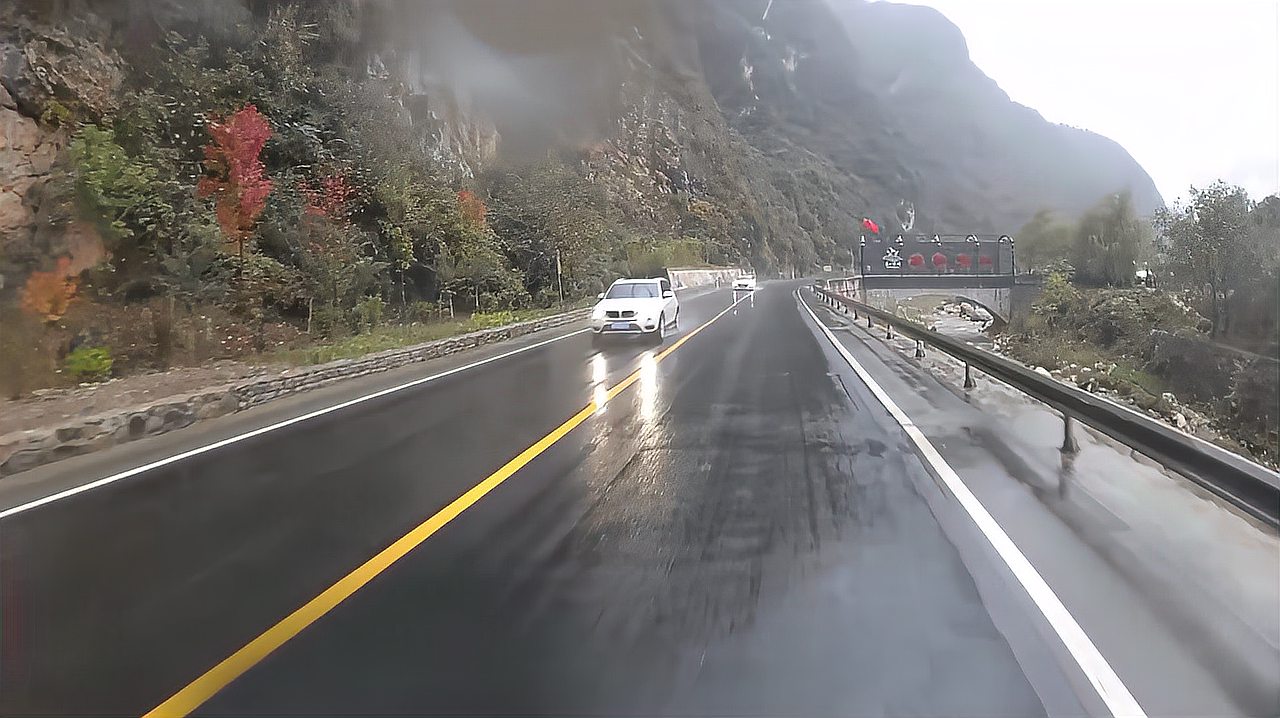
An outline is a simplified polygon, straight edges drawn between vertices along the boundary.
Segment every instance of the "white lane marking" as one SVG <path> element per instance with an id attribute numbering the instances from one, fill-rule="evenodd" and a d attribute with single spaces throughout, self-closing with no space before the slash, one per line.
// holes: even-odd
<path id="1" fill-rule="evenodd" d="M 0 515 L 2 519 L 158 468 L 202 454 L 339 410 L 465 371 L 590 331 L 590 329 L 582 329 L 436 374 L 411 381 L 304 414 L 146 464 L 1 511 Z"/>
<path id="2" fill-rule="evenodd" d="M 1145 712 L 1097 648 L 1049 585 L 917 426 L 896 404 L 807 305 L 797 290 L 796 298 L 816 325 L 912 440 L 921 455 L 944 482 L 1021 584 L 1068 650 L 1111 713 L 1119 717 L 1145 718 Z"/>

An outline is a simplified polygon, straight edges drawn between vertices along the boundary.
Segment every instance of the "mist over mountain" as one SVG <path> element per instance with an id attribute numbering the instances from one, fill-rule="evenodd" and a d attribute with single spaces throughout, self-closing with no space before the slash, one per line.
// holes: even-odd
<path id="1" fill-rule="evenodd" d="M 441 181 L 495 195 L 507 179 L 551 158 L 604 199 L 598 210 L 616 232 L 634 237 L 685 238 L 700 244 L 703 260 L 751 262 L 763 269 L 828 263 L 855 243 L 863 215 L 896 232 L 898 216 L 914 215 L 913 233 L 1014 233 L 1039 209 L 1076 215 L 1108 194 L 1127 189 L 1144 215 L 1163 203 L 1150 177 L 1122 147 L 1100 135 L 1047 122 L 1033 109 L 1016 104 L 970 61 L 963 34 L 937 11 L 923 7 L 856 0 L 429 0 L 222 0 L 27 0 L 9 8 L 1 41 L 5 113 L 39 124 L 21 147 L 10 146 L 0 158 L 0 168 L 10 179 L 0 199 L 9 273 L 20 273 L 65 249 L 66 241 L 42 226 L 52 217 L 44 182 L 59 171 L 44 156 L 67 146 L 68 127 L 47 123 L 54 102 L 82 121 L 113 122 L 118 94 L 148 90 L 153 66 L 188 43 L 247 48 L 236 52 L 262 55 L 264 79 L 277 70 L 290 72 L 288 90 L 322 116 L 335 97 L 357 98 L 318 134 L 337 142 L 315 152 L 352 152 L 363 139 L 338 126 L 366 113 L 382 126 L 403 124 L 407 155 Z M 247 79 L 237 91 L 245 100 L 270 105 L 266 80 Z M 235 108 L 226 92 L 218 107 L 196 108 L 212 114 Z M 343 83 L 341 93 L 323 87 L 317 79 Z M 284 146 L 279 128 L 267 151 Z"/>

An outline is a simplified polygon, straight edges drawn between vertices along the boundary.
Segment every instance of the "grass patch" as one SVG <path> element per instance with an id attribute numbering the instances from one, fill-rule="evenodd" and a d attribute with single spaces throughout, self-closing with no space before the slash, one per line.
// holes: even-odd
<path id="1" fill-rule="evenodd" d="M 1160 397 L 1166 390 L 1164 381 L 1159 377 L 1147 371 L 1129 366 L 1124 363 L 1117 363 L 1116 368 L 1111 372 L 1111 376 L 1119 382 L 1135 385 L 1155 397 Z"/>
<path id="2" fill-rule="evenodd" d="M 1051 337 L 1017 337 L 1006 345 L 1008 352 L 1025 363 L 1050 369 L 1068 366 L 1073 363 L 1083 367 L 1092 367 L 1097 363 L 1111 361 L 1094 347 L 1082 342 L 1073 342 Z"/>
<path id="3" fill-rule="evenodd" d="M 560 308 L 518 310 L 479 314 L 467 318 L 420 324 L 379 326 L 353 336 L 331 339 L 315 345 L 273 352 L 264 356 L 264 361 L 299 366 L 320 364 L 343 359 L 352 359 L 383 351 L 411 346 L 472 332 L 551 316 L 578 308 L 579 303 Z"/>

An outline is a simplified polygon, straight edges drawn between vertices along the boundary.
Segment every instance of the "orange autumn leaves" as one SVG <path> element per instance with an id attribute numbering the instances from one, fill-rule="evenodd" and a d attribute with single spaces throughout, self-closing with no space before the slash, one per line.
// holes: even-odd
<path id="1" fill-rule="evenodd" d="M 475 227 L 481 229 L 486 228 L 487 207 L 481 198 L 471 191 L 463 189 L 457 193 L 458 206 L 463 219 Z"/>
<path id="2" fill-rule="evenodd" d="M 78 291 L 78 280 L 72 275 L 70 258 L 64 257 L 59 259 L 54 270 L 46 272 L 37 271 L 32 273 L 23 288 L 20 302 L 23 309 L 50 322 L 56 321 L 64 315 Z"/>

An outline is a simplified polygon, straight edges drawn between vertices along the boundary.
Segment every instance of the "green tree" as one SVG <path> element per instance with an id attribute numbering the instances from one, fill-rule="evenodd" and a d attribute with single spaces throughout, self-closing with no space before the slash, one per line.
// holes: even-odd
<path id="1" fill-rule="evenodd" d="M 1207 306 L 1215 335 L 1231 332 L 1234 308 L 1261 294 L 1273 293 L 1277 277 L 1277 253 L 1280 248 L 1280 199 L 1270 198 L 1255 206 L 1243 188 L 1218 181 L 1204 189 L 1191 188 L 1189 201 L 1159 210 L 1155 218 L 1157 228 L 1168 245 L 1168 260 L 1175 279 L 1183 286 L 1194 289 Z"/>
<path id="2" fill-rule="evenodd" d="M 1151 237 L 1149 229 L 1136 215 L 1130 194 L 1127 190 L 1105 198 L 1082 217 L 1076 228 L 1073 257 L 1077 280 L 1089 284 L 1113 286 L 1127 286 L 1133 283 L 1138 259 L 1148 251 Z"/>
<path id="3" fill-rule="evenodd" d="M 1072 223 L 1057 216 L 1050 210 L 1041 208 L 1019 231 L 1017 237 L 1018 265 L 1042 270 L 1061 263 L 1072 258 L 1076 228 Z"/>
<path id="4" fill-rule="evenodd" d="M 553 159 L 539 164 L 495 172 L 489 179 L 489 221 L 506 253 L 525 276 L 529 290 L 535 294 L 545 288 L 556 289 L 558 253 L 566 295 L 576 297 L 597 293 L 615 261 L 621 258 L 617 227 L 608 214 L 604 195 L 600 190 L 563 163 Z"/>
<path id="5" fill-rule="evenodd" d="M 113 249 L 120 249 L 119 241 L 131 238 L 154 239 L 159 230 L 173 220 L 174 208 L 155 192 L 157 173 L 155 168 L 130 156 L 116 141 L 115 132 L 111 129 L 87 124 L 77 132 L 69 146 L 74 168 L 75 185 L 82 210 L 98 223 L 107 239 L 113 240 Z"/>

